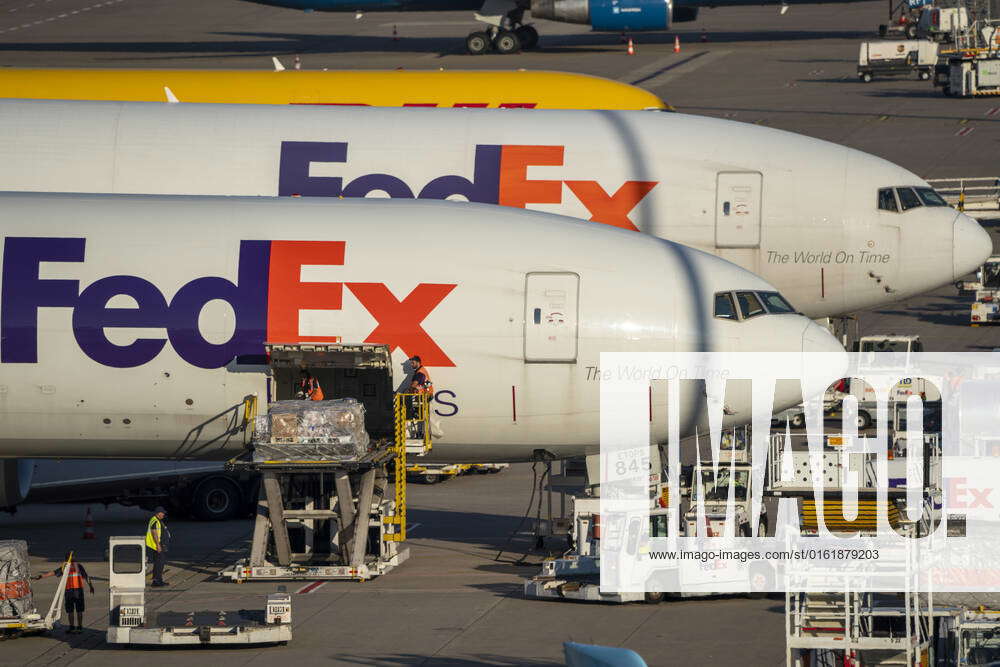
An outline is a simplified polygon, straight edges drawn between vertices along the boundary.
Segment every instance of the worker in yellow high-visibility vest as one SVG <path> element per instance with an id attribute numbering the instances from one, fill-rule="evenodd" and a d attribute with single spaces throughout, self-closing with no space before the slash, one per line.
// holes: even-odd
<path id="1" fill-rule="evenodd" d="M 165 556 L 167 539 L 169 532 L 163 523 L 167 513 L 163 507 L 156 507 L 153 516 L 149 519 L 146 536 L 147 557 L 153 560 L 153 569 L 151 587 L 161 587 L 169 585 L 162 580 L 165 564 Z"/>

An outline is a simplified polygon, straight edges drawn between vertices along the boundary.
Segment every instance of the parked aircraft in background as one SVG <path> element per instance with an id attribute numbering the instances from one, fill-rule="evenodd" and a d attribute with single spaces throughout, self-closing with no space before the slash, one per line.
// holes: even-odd
<path id="1" fill-rule="evenodd" d="M 17 191 L 337 197 L 447 198 L 550 211 L 643 232 L 706 250 L 736 263 L 772 282 L 803 313 L 816 319 L 892 302 L 948 284 L 976 269 L 991 254 L 992 241 L 976 221 L 948 206 L 921 177 L 877 157 L 808 137 L 749 124 L 676 113 L 588 111 L 382 109 L 3 100 L 0 105 L 0 190 Z"/>
<path id="2" fill-rule="evenodd" d="M 312 71 L 121 69 L 58 69 L 0 68 L 0 98 L 168 102 L 355 105 L 362 106 L 636 110 L 670 108 L 662 100 L 642 88 L 600 77 L 572 73 L 541 71 L 342 70 Z"/>
<path id="3" fill-rule="evenodd" d="M 789 4 L 817 4 L 831 0 L 690 0 L 358 0 L 246 0 L 253 3 L 311 11 L 341 12 L 416 11 L 446 11 L 473 10 L 477 20 L 485 24 L 485 29 L 468 35 L 466 45 L 470 54 L 481 54 L 493 49 L 500 53 L 514 53 L 522 49 L 531 49 L 537 45 L 539 37 L 536 28 L 524 22 L 524 14 L 530 11 L 532 18 L 587 25 L 595 31 L 621 32 L 666 31 L 675 23 L 696 21 L 700 7 L 722 7 L 756 5 L 773 5 L 781 7 L 781 14 L 786 11 Z M 836 2 L 853 2 L 857 0 L 832 0 Z"/>

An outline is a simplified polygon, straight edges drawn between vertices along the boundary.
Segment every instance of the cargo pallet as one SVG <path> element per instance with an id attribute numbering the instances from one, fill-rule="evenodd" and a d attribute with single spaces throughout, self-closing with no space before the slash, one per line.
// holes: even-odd
<path id="1" fill-rule="evenodd" d="M 373 446 L 362 456 L 344 458 L 318 443 L 299 444 L 278 443 L 247 452 L 229 462 L 227 468 L 259 473 L 262 481 L 250 554 L 218 574 L 235 582 L 270 580 L 366 580 L 386 573 L 408 559 L 409 549 L 400 545 L 406 538 L 406 478 L 407 454 L 422 455 L 431 449 L 429 398 L 427 394 L 399 394 L 391 398 L 392 437 L 383 437 L 370 430 Z M 391 385 L 391 358 L 385 345 L 348 345 L 338 344 L 268 346 L 273 366 L 283 358 L 281 352 L 303 354 L 315 364 L 317 358 L 350 359 L 344 367 L 383 371 Z M 256 404 L 246 407 L 247 423 L 254 421 Z M 279 448 L 287 453 L 284 458 L 271 458 Z M 290 527 L 301 535 L 293 544 Z M 391 474 L 393 489 L 392 497 L 387 494 Z"/>

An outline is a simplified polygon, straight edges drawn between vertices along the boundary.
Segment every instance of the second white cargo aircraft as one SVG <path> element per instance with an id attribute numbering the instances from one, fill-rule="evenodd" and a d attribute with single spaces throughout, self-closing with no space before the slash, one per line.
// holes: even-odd
<path id="1" fill-rule="evenodd" d="M 651 234 L 696 247 L 732 261 L 774 283 L 798 310 L 812 317 L 836 315 L 905 298 L 951 282 L 975 269 L 991 252 L 990 238 L 975 221 L 951 208 L 919 176 L 879 158 L 827 142 L 759 126 L 682 114 L 652 112 L 381 109 L 228 105 L 2 101 L 0 111 L 0 190 L 175 194 L 280 195 L 454 199 L 550 211 Z M 445 240 L 414 225 L 393 242 L 415 245 L 414 272 L 422 271 L 421 253 Z M 573 246 L 577 240 L 568 234 L 555 244 Z"/>

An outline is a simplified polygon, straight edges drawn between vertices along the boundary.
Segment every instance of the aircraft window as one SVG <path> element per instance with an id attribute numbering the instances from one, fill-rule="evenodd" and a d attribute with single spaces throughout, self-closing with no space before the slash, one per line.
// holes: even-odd
<path id="1" fill-rule="evenodd" d="M 946 207 L 950 205 L 941 197 L 941 195 L 931 188 L 913 188 L 922 201 L 925 206 L 937 206 Z"/>
<path id="2" fill-rule="evenodd" d="M 773 314 L 796 313 L 794 307 L 788 302 L 777 292 L 758 292 L 757 294 L 765 304 L 768 312 Z"/>
<path id="3" fill-rule="evenodd" d="M 922 206 L 922 202 L 913 191 L 911 188 L 897 188 L 896 191 L 898 195 L 900 204 L 903 211 Z"/>
<path id="4" fill-rule="evenodd" d="M 908 352 L 910 348 L 909 340 L 895 340 L 883 339 L 878 341 L 869 340 L 864 342 L 861 347 L 861 352 Z"/>
<path id="5" fill-rule="evenodd" d="M 717 475 L 713 475 L 711 471 L 702 471 L 701 483 L 704 490 L 704 501 L 724 501 L 728 499 L 729 489 L 731 482 L 730 471 L 720 466 Z M 732 482 L 734 486 L 734 499 L 738 502 L 746 501 L 749 479 L 749 470 L 736 471 L 732 478 Z"/>
<path id="6" fill-rule="evenodd" d="M 895 197 L 892 188 L 883 188 L 878 191 L 878 209 L 893 212 L 898 212 L 898 209 Z"/>
<path id="7" fill-rule="evenodd" d="M 714 316 L 718 318 L 736 320 L 738 317 L 733 299 L 732 294 L 728 292 L 724 292 L 715 294 Z"/>
<path id="8" fill-rule="evenodd" d="M 765 314 L 765 309 L 755 293 L 751 292 L 737 292 L 737 300 L 744 320 L 758 315 Z"/>

